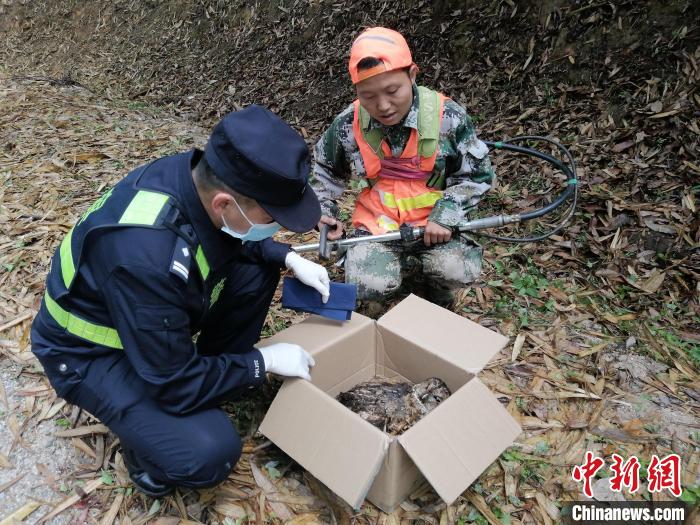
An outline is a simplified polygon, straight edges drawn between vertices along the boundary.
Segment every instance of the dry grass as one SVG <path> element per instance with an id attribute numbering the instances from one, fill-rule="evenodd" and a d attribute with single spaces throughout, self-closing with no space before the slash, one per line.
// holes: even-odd
<path id="1" fill-rule="evenodd" d="M 700 497 L 700 348 L 698 178 L 699 50 L 687 45 L 681 29 L 667 40 L 649 41 L 591 66 L 591 81 L 573 81 L 553 69 L 576 58 L 556 55 L 553 35 L 544 49 L 524 47 L 509 59 L 506 50 L 494 47 L 490 69 L 480 58 L 476 72 L 440 73 L 433 60 L 423 71 L 474 112 L 482 135 L 493 140 L 522 133 L 550 134 L 568 144 L 578 159 L 582 201 L 571 227 L 547 243 L 513 246 L 485 240 L 486 262 L 482 280 L 461 295 L 455 311 L 513 338 L 513 342 L 482 375 L 525 429 L 518 442 L 499 458 L 454 505 L 446 507 L 426 485 L 389 516 L 367 503 L 356 513 L 254 431 L 271 392 L 229 407 L 246 438 L 244 456 L 229 480 L 212 491 L 183 491 L 156 504 L 131 493 L 113 436 L 91 426 L 98 423 L 64 405 L 47 386 L 29 350 L 29 324 L 41 296 L 51 254 L 75 220 L 101 192 L 135 166 L 153 158 L 205 143 L 206 130 L 143 101 L 114 102 L 63 81 L 11 80 L 6 70 L 0 84 L 0 357 L 21 367 L 21 377 L 29 382 L 21 403 L 2 415 L 16 432 L 13 446 L 0 448 L 0 468 L 10 463 L 24 432 L 41 418 L 66 421 L 72 432 L 56 439 L 70 439 L 81 462 L 63 482 L 82 496 L 77 480 L 94 489 L 77 503 L 86 507 L 86 522 L 115 523 L 279 523 L 406 524 L 413 523 L 559 523 L 558 503 L 580 497 L 580 488 L 570 476 L 587 449 L 607 458 L 614 453 L 645 460 L 675 452 L 681 456 L 686 497 Z M 522 158 L 495 154 L 500 183 L 481 208 L 509 212 L 537 207 L 562 186 L 555 175 Z M 212 116 L 269 88 L 262 79 L 262 62 L 256 60 L 248 78 L 252 91 L 234 81 L 229 91 L 210 86 L 200 93 L 200 121 L 211 122 Z M 338 47 L 311 49 L 317 91 L 332 90 L 310 127 L 310 143 L 336 110 L 338 92 L 322 81 L 327 72 L 323 59 Z M 146 100 L 164 103 L 168 89 L 189 97 L 173 64 L 163 64 L 162 86 L 147 92 Z M 603 27 L 608 7 L 590 2 L 586 11 L 575 14 L 586 27 Z M 303 317 L 273 307 L 264 331 L 268 335 Z M 654 45 L 664 49 L 667 75 L 659 78 Z M 670 499 L 667 493 L 647 495 L 644 482 L 641 492 L 627 499 Z M 279 108 L 293 116 L 305 113 L 296 100 Z M 490 20 L 511 20 L 504 2 Z M 554 20 L 563 28 L 575 25 L 567 12 Z M 144 80 L 133 70 L 133 95 Z M 483 100 L 464 87 L 477 85 L 483 90 Z M 275 97 L 276 102 L 295 96 L 291 88 Z M 251 15 L 254 24 L 268 23 L 259 11 Z M 85 80 L 100 80 L 99 69 L 92 69 Z M 273 86 L 288 85 L 279 70 Z M 69 495 L 57 510 L 80 499 Z M 294 243 L 312 237 L 282 236 Z M 425 43 L 416 56 L 430 57 Z M 597 488 L 604 491 L 608 479 L 600 479 Z M 179 24 L 178 39 L 189 33 Z M 530 233 L 530 226 L 510 233 Z"/>

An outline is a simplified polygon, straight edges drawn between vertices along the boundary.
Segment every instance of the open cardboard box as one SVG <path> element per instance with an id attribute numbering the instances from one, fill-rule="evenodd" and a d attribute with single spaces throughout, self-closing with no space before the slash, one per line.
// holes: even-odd
<path id="1" fill-rule="evenodd" d="M 515 440 L 522 429 L 476 375 L 507 342 L 507 338 L 412 294 L 376 321 L 355 313 L 349 322 L 341 323 L 314 316 L 275 335 L 263 343 L 286 342 L 299 344 L 312 354 L 316 362 L 311 382 L 295 379 L 285 381 L 259 428 L 263 434 L 354 508 L 359 508 L 365 498 L 390 513 L 426 478 L 441 498 L 450 505 Z M 452 395 L 400 436 L 387 435 L 335 400 L 336 395 L 376 376 L 398 378 L 415 383 L 437 376 L 449 386 Z"/>

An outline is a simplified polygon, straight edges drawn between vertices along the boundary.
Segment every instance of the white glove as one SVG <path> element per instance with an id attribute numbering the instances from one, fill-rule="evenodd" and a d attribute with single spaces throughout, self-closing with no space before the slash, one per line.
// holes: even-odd
<path id="1" fill-rule="evenodd" d="M 285 258 L 285 264 L 301 282 L 316 289 L 321 295 L 324 304 L 328 301 L 330 292 L 330 281 L 327 271 L 323 266 L 306 259 L 295 252 L 290 251 Z"/>
<path id="2" fill-rule="evenodd" d="M 312 356 L 299 345 L 287 343 L 275 343 L 265 347 L 259 348 L 264 361 L 266 371 L 284 376 L 299 377 L 310 381 L 309 367 L 315 366 L 315 362 Z"/>

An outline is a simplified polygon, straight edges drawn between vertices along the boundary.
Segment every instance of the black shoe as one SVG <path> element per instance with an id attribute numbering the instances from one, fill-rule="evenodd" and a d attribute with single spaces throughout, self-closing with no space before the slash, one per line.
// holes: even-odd
<path id="1" fill-rule="evenodd" d="M 152 498 L 156 499 L 164 497 L 172 493 L 175 487 L 155 480 L 143 470 L 142 472 L 133 474 L 130 471 L 130 478 L 138 491 Z"/>
<path id="2" fill-rule="evenodd" d="M 173 492 L 174 486 L 155 480 L 146 472 L 139 465 L 135 455 L 131 450 L 122 445 L 122 455 L 131 480 L 134 484 L 137 490 L 155 499 L 164 497 Z"/>

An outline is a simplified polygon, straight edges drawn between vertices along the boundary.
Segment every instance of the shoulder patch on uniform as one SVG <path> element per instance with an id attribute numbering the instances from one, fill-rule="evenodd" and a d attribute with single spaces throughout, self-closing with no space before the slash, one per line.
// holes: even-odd
<path id="1" fill-rule="evenodd" d="M 189 271 L 191 263 L 191 251 L 185 239 L 178 236 L 170 264 L 170 272 L 176 275 L 186 283 L 189 277 Z"/>

